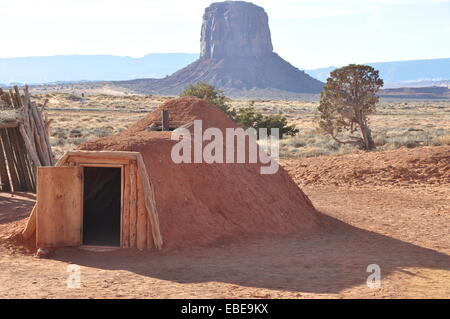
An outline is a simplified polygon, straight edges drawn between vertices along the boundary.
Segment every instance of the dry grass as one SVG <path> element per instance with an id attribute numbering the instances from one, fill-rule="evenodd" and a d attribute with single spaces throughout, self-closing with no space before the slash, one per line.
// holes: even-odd
<path id="1" fill-rule="evenodd" d="M 94 94 L 83 96 L 78 92 L 71 92 L 53 93 L 35 93 L 34 98 L 42 101 L 48 98 L 49 116 L 53 121 L 51 128 L 51 142 L 58 156 L 77 145 L 89 139 L 115 134 L 119 132 L 170 98 L 146 95 L 128 95 L 122 92 L 112 94 Z M 370 125 L 377 148 L 383 150 L 407 147 L 446 145 L 450 145 L 450 100 L 382 100 L 376 113 L 370 117 Z M 254 102 L 255 108 L 265 114 L 281 114 L 301 130 L 298 136 L 285 138 L 281 142 L 280 153 L 282 157 L 313 157 L 323 155 L 336 155 L 357 152 L 358 148 L 348 145 L 341 145 L 319 131 L 317 127 L 318 101 L 264 100 Z M 249 105 L 250 100 L 232 100 L 232 107 L 237 109 Z"/>

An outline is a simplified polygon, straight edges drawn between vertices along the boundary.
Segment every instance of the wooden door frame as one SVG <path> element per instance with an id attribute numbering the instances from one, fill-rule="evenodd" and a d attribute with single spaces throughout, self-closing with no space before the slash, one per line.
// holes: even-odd
<path id="1" fill-rule="evenodd" d="M 85 246 L 88 247 L 92 245 L 86 245 L 83 243 L 84 221 L 84 168 L 87 167 L 110 168 L 121 168 L 121 182 L 120 180 L 121 186 L 120 185 L 121 191 L 120 214 L 120 233 L 119 248 L 121 248 L 123 243 L 122 239 L 123 213 L 124 188 L 124 170 L 125 172 L 124 166 L 128 164 L 99 164 L 87 163 L 89 164 L 83 163 L 76 163 L 78 167 L 83 167 L 83 179 L 82 184 L 83 182 L 82 196 L 83 210 L 81 216 L 81 246 Z"/>

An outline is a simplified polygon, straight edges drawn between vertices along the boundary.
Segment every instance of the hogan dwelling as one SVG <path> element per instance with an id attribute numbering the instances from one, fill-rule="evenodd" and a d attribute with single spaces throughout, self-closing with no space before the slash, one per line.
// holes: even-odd
<path id="1" fill-rule="evenodd" d="M 202 120 L 203 129 L 216 128 L 225 134 L 227 128 L 237 129 L 237 125 L 222 111 L 203 99 L 184 97 L 170 100 L 119 134 L 89 141 L 61 157 L 55 167 L 46 167 L 38 169 L 37 188 L 37 203 L 23 232 L 24 237 L 35 241 L 38 248 L 69 246 L 106 246 L 143 249 L 174 249 L 194 245 L 206 245 L 225 240 L 237 241 L 248 236 L 267 234 L 285 234 L 295 231 L 309 230 L 317 226 L 317 213 L 309 199 L 281 167 L 273 174 L 261 175 L 261 162 L 232 164 L 214 163 L 175 163 L 171 157 L 172 150 L 177 141 L 173 139 L 171 130 L 178 127 L 191 128 L 194 121 Z"/>

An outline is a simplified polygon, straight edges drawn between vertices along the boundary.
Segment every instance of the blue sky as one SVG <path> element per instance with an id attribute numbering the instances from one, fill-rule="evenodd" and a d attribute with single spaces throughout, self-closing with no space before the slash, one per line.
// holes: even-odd
<path id="1" fill-rule="evenodd" d="M 269 20 L 275 52 L 299 68 L 315 68 L 333 65 L 338 66 L 354 63 L 440 58 L 450 58 L 450 0 L 317 0 L 313 1 L 297 0 L 256 0 L 252 2 L 264 7 L 269 16 Z M 139 57 L 148 53 L 171 52 L 199 52 L 201 19 L 205 8 L 214 1 L 155 0 L 0 0 L 0 29 L 2 33 L 2 44 L 0 57 L 10 57 L 67 54 L 106 54 Z"/>

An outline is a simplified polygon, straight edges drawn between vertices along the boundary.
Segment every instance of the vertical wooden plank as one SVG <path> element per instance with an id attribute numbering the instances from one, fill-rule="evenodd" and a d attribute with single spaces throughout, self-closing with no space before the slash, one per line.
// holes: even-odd
<path id="1" fill-rule="evenodd" d="M 146 249 L 147 245 L 147 210 L 145 204 L 145 191 L 143 185 L 142 180 L 139 176 L 137 179 L 137 189 L 138 199 L 137 204 L 138 202 L 137 217 L 137 248 L 141 250 Z"/>
<path id="2" fill-rule="evenodd" d="M 137 209 L 133 209 L 133 210 L 129 209 L 129 214 L 130 224 L 129 228 L 130 234 L 130 248 L 136 248 L 137 246 Z M 127 173 L 128 171 L 129 183 L 129 192 L 131 195 L 131 177 L 132 179 L 130 165 L 127 165 L 128 168 Z M 130 197 L 128 197 L 125 202 L 130 208 Z M 134 174 L 134 180 L 133 184 L 136 185 L 136 179 Z"/>
<path id="3" fill-rule="evenodd" d="M 130 208 L 130 237 L 133 241 L 133 248 L 137 248 L 139 239 L 138 228 L 138 203 L 136 171 L 136 161 L 130 161 L 129 169 L 130 181 L 130 196 L 129 200 Z"/>
<path id="4" fill-rule="evenodd" d="M 37 202 L 36 231 L 37 248 L 69 246 L 77 246 L 81 244 L 81 230 L 83 206 L 82 192 L 83 192 L 83 167 L 40 167 L 38 170 Z"/>
<path id="5" fill-rule="evenodd" d="M 20 189 L 19 178 L 16 170 L 13 152 L 11 148 L 11 144 L 6 129 L 0 129 L 1 139 L 2 137 L 3 143 L 4 151 L 7 161 L 7 165 L 11 181 L 13 191 L 16 191 Z"/>
<path id="6" fill-rule="evenodd" d="M 11 186 L 7 168 L 7 164 L 6 159 L 4 152 L 3 145 L 3 139 L 1 135 L 0 136 L 0 181 L 3 185 L 2 187 L 2 191 L 7 192 L 11 191 Z"/>
<path id="7" fill-rule="evenodd" d="M 154 241 L 153 242 L 152 228 L 151 221 L 148 213 L 146 210 L 146 222 L 147 230 L 146 232 L 147 236 L 146 249 L 151 250 L 155 248 Z M 145 199 L 143 202 L 145 209 Z"/>
<path id="8" fill-rule="evenodd" d="M 129 165 L 124 165 L 122 170 L 123 174 L 123 194 L 121 203 L 122 211 L 122 248 L 131 248 L 130 235 L 130 212 L 129 199 L 128 201 L 130 189 Z"/>
<path id="9" fill-rule="evenodd" d="M 30 180 L 26 168 L 26 164 L 24 156 L 25 154 L 21 147 L 23 144 L 23 140 L 20 135 L 17 128 L 8 128 L 8 134 L 10 138 L 11 144 L 16 160 L 17 170 L 19 178 L 20 189 L 23 191 L 30 191 L 32 188 Z"/>
<path id="10" fill-rule="evenodd" d="M 27 153 L 27 155 L 26 156 L 28 165 L 27 166 L 28 171 L 31 179 L 33 188 L 33 192 L 36 192 L 36 183 L 37 169 L 34 165 Z"/>
<path id="11" fill-rule="evenodd" d="M 27 151 L 22 137 L 17 128 L 16 132 L 17 138 L 19 142 L 20 151 L 22 155 L 22 160 L 24 164 L 24 165 L 23 169 L 26 177 L 26 183 L 29 191 L 35 192 L 36 190 L 36 185 L 34 179 L 34 172 L 32 168 L 32 164 L 28 156 L 27 155 Z"/>

